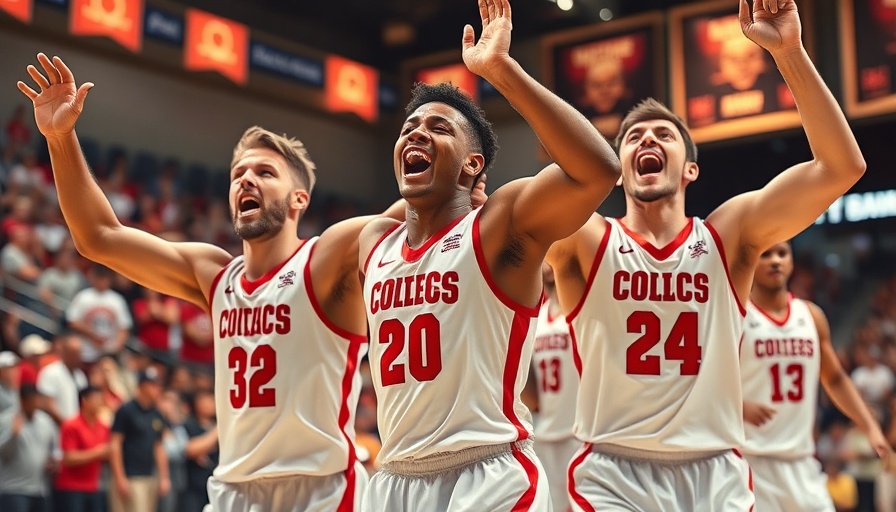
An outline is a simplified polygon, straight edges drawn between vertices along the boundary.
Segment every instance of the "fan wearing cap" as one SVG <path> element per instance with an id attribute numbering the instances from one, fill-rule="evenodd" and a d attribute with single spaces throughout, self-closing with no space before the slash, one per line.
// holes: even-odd
<path id="1" fill-rule="evenodd" d="M 20 406 L 16 409 L 9 422 L 9 416 L 5 416 L 0 426 L 0 511 L 45 510 L 47 489 L 45 483 L 46 472 L 52 471 L 55 464 L 53 454 L 57 441 L 57 427 L 50 416 L 38 409 L 43 397 L 34 385 L 24 385 L 19 391 Z M 0 366 L 8 362 L 10 352 L 0 353 Z"/>
<path id="2" fill-rule="evenodd" d="M 161 441 L 166 424 L 156 406 L 162 387 L 159 371 L 151 367 L 138 373 L 138 384 L 134 399 L 124 405 L 117 411 L 111 428 L 110 463 L 113 484 L 109 494 L 109 508 L 111 512 L 155 512 L 158 496 L 167 494 L 170 487 L 168 461 Z"/>
<path id="3" fill-rule="evenodd" d="M 39 371 L 44 365 L 42 359 L 51 349 L 51 343 L 47 340 L 37 334 L 30 334 L 20 341 L 19 352 L 23 358 L 19 365 L 21 373 L 20 378 L 20 382 L 23 386 L 27 384 L 36 385 Z"/>

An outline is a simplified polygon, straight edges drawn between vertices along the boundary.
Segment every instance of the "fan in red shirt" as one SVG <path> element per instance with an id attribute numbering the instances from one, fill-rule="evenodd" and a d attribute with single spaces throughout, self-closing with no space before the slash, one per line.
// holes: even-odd
<path id="1" fill-rule="evenodd" d="M 180 356 L 182 361 L 212 367 L 214 360 L 213 327 L 209 315 L 196 305 L 181 300 L 181 309 L 180 309 L 183 339 Z"/>
<path id="2" fill-rule="evenodd" d="M 62 424 L 60 433 L 63 456 L 61 465 L 55 481 L 55 498 L 59 510 L 76 511 L 102 510 L 103 500 L 99 488 L 102 465 L 109 457 L 110 428 L 98 419 L 98 414 L 103 404 L 103 395 L 99 388 L 89 386 L 79 391 L 81 413 Z"/>

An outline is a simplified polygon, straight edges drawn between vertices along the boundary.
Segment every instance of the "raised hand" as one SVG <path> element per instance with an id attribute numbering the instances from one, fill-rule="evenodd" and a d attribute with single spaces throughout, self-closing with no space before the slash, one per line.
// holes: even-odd
<path id="1" fill-rule="evenodd" d="M 38 53 L 37 58 L 44 71 L 44 75 L 33 65 L 27 66 L 27 71 L 41 92 L 36 92 L 22 81 L 17 82 L 17 87 L 33 102 L 37 127 L 47 139 L 64 136 L 72 131 L 81 112 L 88 92 L 95 85 L 88 81 L 77 88 L 72 72 L 59 57 L 54 56 L 52 62 L 44 53 Z"/>
<path id="2" fill-rule="evenodd" d="M 512 26 L 511 17 L 511 8 L 508 0 L 478 0 L 479 9 L 482 22 L 482 32 L 478 42 L 475 41 L 475 34 L 471 25 L 465 25 L 463 35 L 463 60 L 470 71 L 487 79 L 490 72 L 496 71 L 497 66 L 509 60 L 509 50 Z"/>
<path id="3" fill-rule="evenodd" d="M 795 0 L 752 0 L 752 9 L 750 5 L 750 0 L 740 0 L 739 18 L 743 33 L 751 40 L 773 54 L 780 51 L 796 50 L 801 48 L 801 25 Z"/>

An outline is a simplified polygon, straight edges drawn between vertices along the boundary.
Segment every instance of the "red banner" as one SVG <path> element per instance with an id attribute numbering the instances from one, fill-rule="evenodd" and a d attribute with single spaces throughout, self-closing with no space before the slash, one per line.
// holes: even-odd
<path id="1" fill-rule="evenodd" d="M 7 12 L 7 13 L 25 23 L 30 23 L 32 15 L 32 0 L 0 0 L 0 10 Z"/>
<path id="2" fill-rule="evenodd" d="M 457 64 L 452 64 L 438 67 L 421 69 L 416 72 L 415 82 L 420 82 L 431 85 L 446 82 L 453 84 L 473 99 L 478 102 L 478 78 L 462 63 Z"/>
<path id="3" fill-rule="evenodd" d="M 186 9 L 186 34 L 184 46 L 184 64 L 186 69 L 200 71 L 216 71 L 233 81 L 242 85 L 246 83 L 248 75 L 248 49 L 249 33 L 248 26 L 195 9 Z"/>
<path id="4" fill-rule="evenodd" d="M 76 35 L 107 36 L 133 52 L 139 52 L 142 44 L 143 10 L 143 0 L 71 0 L 70 27 L 71 33 Z"/>
<path id="5" fill-rule="evenodd" d="M 377 121 L 378 113 L 378 73 L 374 68 L 340 57 L 331 55 L 326 58 L 325 97 L 326 108 L 332 112 L 353 112 L 369 122 Z"/>

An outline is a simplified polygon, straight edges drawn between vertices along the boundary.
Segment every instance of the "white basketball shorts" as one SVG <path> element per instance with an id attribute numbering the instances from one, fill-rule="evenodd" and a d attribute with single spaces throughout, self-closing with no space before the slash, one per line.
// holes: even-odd
<path id="1" fill-rule="evenodd" d="M 582 442 L 573 437 L 553 441 L 535 440 L 534 447 L 536 453 L 544 468 L 549 486 L 552 504 L 554 512 L 565 512 L 571 509 L 567 481 L 567 470 L 572 459 L 582 446 Z"/>
<path id="2" fill-rule="evenodd" d="M 787 512 L 791 511 L 810 512 L 834 512 L 835 508 L 828 492 L 826 484 L 827 480 L 826 476 L 822 471 L 820 463 L 812 457 L 806 457 L 794 460 L 785 460 L 753 455 L 744 455 L 753 470 L 756 510 L 764 512 Z"/>

